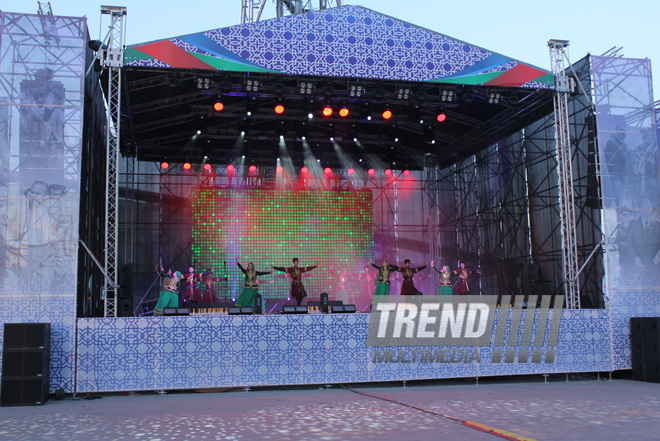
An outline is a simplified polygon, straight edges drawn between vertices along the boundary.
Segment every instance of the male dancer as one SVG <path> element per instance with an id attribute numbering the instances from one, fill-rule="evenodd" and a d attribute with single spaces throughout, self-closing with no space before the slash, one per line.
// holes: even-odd
<path id="1" fill-rule="evenodd" d="M 459 268 L 453 271 L 453 273 L 459 276 L 458 284 L 455 289 L 456 293 L 460 295 L 466 294 L 471 290 L 468 283 L 468 279 L 472 272 L 472 271 L 466 268 L 464 262 L 461 262 Z M 476 270 L 478 274 L 481 274 L 480 270 Z"/>
<path id="2" fill-rule="evenodd" d="M 299 262 L 298 258 L 292 259 L 293 267 L 281 267 L 271 266 L 274 270 L 288 273 L 291 278 L 290 296 L 296 299 L 298 305 L 301 305 L 303 298 L 308 296 L 307 295 L 305 288 L 302 282 L 302 274 L 317 268 L 317 265 L 302 267 L 297 266 Z"/>
<path id="3" fill-rule="evenodd" d="M 404 262 L 404 268 L 399 267 L 398 270 L 402 273 L 403 279 L 401 290 L 401 295 L 417 295 L 422 293 L 418 291 L 413 282 L 413 276 L 420 271 L 426 268 L 427 264 L 416 268 L 410 266 L 410 260 L 407 258 Z"/>
<path id="4" fill-rule="evenodd" d="M 216 290 L 214 288 L 214 282 L 222 280 L 228 280 L 228 277 L 211 277 L 215 270 L 212 268 L 207 270 L 201 274 L 201 281 L 205 287 L 205 289 L 202 298 L 202 302 L 206 303 L 217 302 L 219 301 Z"/>

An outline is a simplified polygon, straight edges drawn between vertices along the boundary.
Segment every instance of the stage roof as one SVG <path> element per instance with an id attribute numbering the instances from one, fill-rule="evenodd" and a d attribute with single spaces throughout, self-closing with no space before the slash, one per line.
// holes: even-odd
<path id="1" fill-rule="evenodd" d="M 346 167 L 337 154 L 337 143 L 345 155 L 371 167 L 416 168 L 436 164 L 444 167 L 477 152 L 552 111 L 554 77 L 546 71 L 358 6 L 342 7 L 215 30 L 130 47 L 126 50 L 122 94 L 122 153 L 150 161 L 201 162 L 206 155 L 215 164 L 229 163 L 244 155 L 247 163 L 271 167 L 279 153 L 279 138 L 283 136 L 293 160 L 303 163 L 303 136 L 323 166 Z M 322 107 L 331 106 L 335 113 L 330 117 L 322 117 Z M 381 114 L 386 108 L 392 111 L 393 117 L 386 121 Z M 286 110 L 279 115 L 273 111 L 278 103 Z M 218 112 L 212 108 L 219 100 L 225 108 Z M 350 113 L 344 118 L 337 115 L 344 106 Z"/>
<path id="2" fill-rule="evenodd" d="M 359 6 L 347 5 L 342 7 L 217 29 L 128 47 L 125 53 L 125 65 L 283 74 L 435 82 L 470 85 L 513 86 L 537 88 L 554 86 L 554 78 L 550 72 L 513 59 Z"/>

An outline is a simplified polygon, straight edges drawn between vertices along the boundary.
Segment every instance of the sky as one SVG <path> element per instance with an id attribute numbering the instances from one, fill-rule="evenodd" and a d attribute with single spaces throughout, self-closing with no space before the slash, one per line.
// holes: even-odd
<path id="1" fill-rule="evenodd" d="M 588 54 L 600 55 L 614 46 L 622 48 L 621 55 L 631 58 L 649 58 L 655 70 L 654 88 L 660 98 L 660 45 L 655 30 L 660 19 L 660 0 L 556 0 L 552 1 L 508 0 L 493 1 L 477 0 L 344 0 L 344 4 L 360 5 L 376 11 L 533 65 L 550 71 L 550 58 L 547 46 L 548 39 L 570 40 L 569 58 L 573 63 Z M 169 0 L 126 0 L 97 2 L 88 0 L 51 0 L 54 15 L 75 16 L 87 16 L 91 38 L 100 38 L 100 4 L 127 6 L 126 33 L 126 45 L 156 40 L 239 24 L 240 20 L 241 0 L 200 0 L 184 2 Z M 26 1 L 11 5 L 8 0 L 0 0 L 0 10 L 15 12 L 36 13 L 38 7 L 37 2 Z M 262 19 L 275 17 L 274 1 L 268 0 Z"/>

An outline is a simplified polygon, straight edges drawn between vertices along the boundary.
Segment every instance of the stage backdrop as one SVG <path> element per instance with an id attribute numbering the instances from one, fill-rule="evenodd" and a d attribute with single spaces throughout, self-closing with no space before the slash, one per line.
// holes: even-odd
<path id="1" fill-rule="evenodd" d="M 234 189 L 201 188 L 192 199 L 192 255 L 197 261 L 196 272 L 212 267 L 217 270 L 217 275 L 229 275 L 228 285 L 218 291 L 220 296 L 229 295 L 234 299 L 240 294 L 244 279 L 235 262 L 237 256 L 244 267 L 252 261 L 258 271 L 269 271 L 270 265 L 291 267 L 293 257 L 300 258 L 300 266 L 319 265 L 304 281 L 309 297 L 316 298 L 325 291 L 333 295 L 337 288 L 337 273 L 346 270 L 350 280 L 357 280 L 370 256 L 373 243 L 372 191 L 310 191 L 280 192 L 270 189 Z M 287 299 L 289 292 L 289 280 L 284 273 L 275 272 L 271 275 L 259 277 L 262 283 L 260 290 L 265 298 Z M 355 285 L 350 285 L 349 292 L 351 301 L 359 300 Z"/>

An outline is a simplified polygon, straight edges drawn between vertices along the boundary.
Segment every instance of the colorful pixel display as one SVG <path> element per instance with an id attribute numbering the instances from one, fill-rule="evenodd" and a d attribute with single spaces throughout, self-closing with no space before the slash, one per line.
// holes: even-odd
<path id="1" fill-rule="evenodd" d="M 193 258 L 197 260 L 197 272 L 213 266 L 217 275 L 229 275 L 229 282 L 215 282 L 220 299 L 239 296 L 245 279 L 234 261 L 237 256 L 244 267 L 252 261 L 257 271 L 269 271 L 270 265 L 291 267 L 293 257 L 298 257 L 300 267 L 317 264 L 318 268 L 303 280 L 309 297 L 318 299 L 321 292 L 334 293 L 337 289 L 337 271 L 347 270 L 350 279 L 357 279 L 369 259 L 373 243 L 372 193 L 368 191 L 276 191 L 272 189 L 233 189 L 199 188 L 193 198 L 192 243 Z M 290 282 L 286 274 L 273 271 L 273 275 L 260 276 L 260 293 L 266 298 L 288 299 Z"/>

